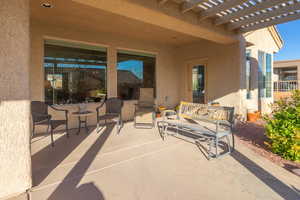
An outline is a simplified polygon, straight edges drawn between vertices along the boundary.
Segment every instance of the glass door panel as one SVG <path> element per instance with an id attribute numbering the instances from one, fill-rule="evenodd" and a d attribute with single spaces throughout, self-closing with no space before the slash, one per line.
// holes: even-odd
<path id="1" fill-rule="evenodd" d="M 193 66 L 192 73 L 192 90 L 193 102 L 195 103 L 199 103 L 204 104 L 205 102 L 205 67 L 202 65 L 196 65 L 198 66 Z"/>

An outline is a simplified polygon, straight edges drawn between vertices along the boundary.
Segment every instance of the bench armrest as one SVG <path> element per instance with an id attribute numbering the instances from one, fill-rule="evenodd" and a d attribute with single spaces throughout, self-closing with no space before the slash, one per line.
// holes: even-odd
<path id="1" fill-rule="evenodd" d="M 177 119 L 178 117 L 178 115 L 176 111 L 174 110 L 166 110 L 162 111 L 162 116 L 164 120 L 167 119 L 168 116 L 176 116 Z"/>

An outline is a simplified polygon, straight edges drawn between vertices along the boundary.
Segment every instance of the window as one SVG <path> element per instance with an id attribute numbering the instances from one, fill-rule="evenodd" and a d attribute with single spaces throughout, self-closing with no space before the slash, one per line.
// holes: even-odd
<path id="1" fill-rule="evenodd" d="M 118 63 L 117 68 L 118 95 L 121 99 L 126 100 L 131 100 L 139 98 L 139 88 L 154 88 L 155 92 L 155 66 L 156 60 L 155 56 L 147 54 L 131 52 L 127 51 L 118 51 L 117 55 L 117 59 Z"/>
<path id="2" fill-rule="evenodd" d="M 259 96 L 261 97 L 265 97 L 267 98 L 272 97 L 272 55 L 261 51 L 259 51 L 258 54 L 258 59 L 259 71 L 258 69 L 259 75 Z"/>
<path id="3" fill-rule="evenodd" d="M 270 54 L 266 54 L 266 97 L 268 98 L 272 97 L 272 55 Z"/>
<path id="4" fill-rule="evenodd" d="M 251 99 L 251 75 L 252 71 L 251 62 L 251 52 L 250 50 L 246 50 L 246 87 L 247 93 L 246 95 L 247 99 Z"/>
<path id="5" fill-rule="evenodd" d="M 59 41 L 47 40 L 44 47 L 45 53 L 44 59 L 45 83 L 45 102 L 52 104 L 63 104 L 87 102 L 99 102 L 106 94 L 106 49 L 98 47 L 63 42 Z"/>

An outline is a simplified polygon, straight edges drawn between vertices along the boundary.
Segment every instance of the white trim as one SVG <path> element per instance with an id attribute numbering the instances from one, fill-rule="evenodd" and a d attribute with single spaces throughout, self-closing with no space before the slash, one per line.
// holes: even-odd
<path id="1" fill-rule="evenodd" d="M 139 53 L 140 51 L 140 53 L 151 54 L 156 56 L 160 54 L 157 52 L 148 51 L 144 50 L 136 49 L 128 48 L 120 47 L 116 47 L 117 52 L 119 50 L 130 51 Z"/>
<path id="2" fill-rule="evenodd" d="M 68 42 L 73 43 L 82 44 L 94 46 L 106 48 L 108 48 L 111 46 L 109 45 L 103 44 L 91 42 L 88 42 L 80 40 L 67 39 L 62 37 L 56 37 L 45 35 L 43 37 L 44 42 L 46 40 L 55 40 Z"/>
<path id="3" fill-rule="evenodd" d="M 184 62 L 187 64 L 200 63 L 198 62 L 202 63 L 206 63 L 207 65 L 208 61 L 208 57 L 205 57 L 201 58 L 194 58 L 185 60 Z"/>
<path id="4" fill-rule="evenodd" d="M 208 103 L 208 70 L 208 58 L 206 57 L 202 58 L 194 59 L 189 59 L 189 60 L 185 62 L 185 67 L 187 72 L 188 70 L 188 73 L 193 72 L 188 69 L 191 69 L 195 66 L 198 65 L 203 65 L 204 67 L 204 78 L 205 86 L 204 103 Z M 184 75 L 186 76 L 187 92 L 190 93 L 190 92 L 192 93 L 187 95 L 191 96 L 192 99 L 193 97 L 192 88 L 188 88 L 191 87 L 192 87 L 192 80 L 188 80 L 188 79 L 190 76 L 189 74 Z M 190 98 L 189 96 L 188 98 Z"/>

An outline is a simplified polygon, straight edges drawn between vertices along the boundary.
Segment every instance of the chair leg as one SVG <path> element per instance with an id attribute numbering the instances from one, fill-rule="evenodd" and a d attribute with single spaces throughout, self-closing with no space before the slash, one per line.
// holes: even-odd
<path id="1" fill-rule="evenodd" d="M 134 113 L 134 127 L 137 128 L 136 125 L 136 115 Z"/>
<path id="2" fill-rule="evenodd" d="M 229 153 L 233 152 L 231 150 L 231 149 L 229 136 L 227 135 L 226 137 L 228 149 Z"/>
<path id="3" fill-rule="evenodd" d="M 49 122 L 47 128 L 46 132 L 47 136 L 49 133 L 50 124 Z"/>
<path id="4" fill-rule="evenodd" d="M 216 153 L 215 157 L 218 158 L 219 154 L 218 156 L 218 138 L 216 136 L 215 145 L 216 145 L 215 148 Z"/>
<path id="5" fill-rule="evenodd" d="M 236 151 L 235 150 L 235 140 L 234 135 L 235 134 L 231 133 L 232 141 L 232 152 Z"/>
<path id="6" fill-rule="evenodd" d="M 153 112 L 152 115 L 152 127 L 155 128 L 156 123 L 156 119 L 155 112 Z"/>
<path id="7" fill-rule="evenodd" d="M 212 148 L 214 140 L 211 138 L 209 140 L 209 150 L 207 151 L 209 151 L 208 155 L 209 159 L 211 159 L 213 155 L 212 150 Z"/>
<path id="8" fill-rule="evenodd" d="M 33 122 L 32 133 L 31 138 L 33 138 L 35 131 L 35 124 Z"/>
<path id="9" fill-rule="evenodd" d="M 164 126 L 163 131 L 164 139 L 167 137 L 168 133 L 167 134 L 168 128 L 168 124 L 164 124 L 166 125 Z"/>
<path id="10" fill-rule="evenodd" d="M 68 139 L 69 137 L 69 131 L 68 126 L 68 122 L 66 122 L 66 133 Z"/>
<path id="11" fill-rule="evenodd" d="M 53 132 L 53 128 L 51 124 L 51 144 L 53 148 L 54 146 L 54 141 Z"/>
<path id="12" fill-rule="evenodd" d="M 121 123 L 120 119 L 118 119 L 117 124 L 117 134 L 121 133 L 120 132 L 121 127 Z"/>
<path id="13" fill-rule="evenodd" d="M 99 120 L 97 120 L 97 125 L 96 130 L 97 134 L 99 131 L 99 127 L 100 129 L 99 124 Z"/>

